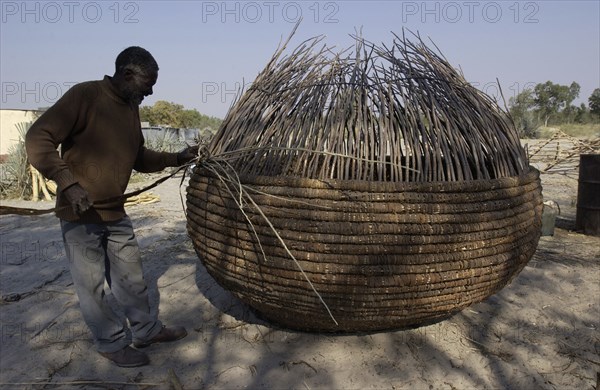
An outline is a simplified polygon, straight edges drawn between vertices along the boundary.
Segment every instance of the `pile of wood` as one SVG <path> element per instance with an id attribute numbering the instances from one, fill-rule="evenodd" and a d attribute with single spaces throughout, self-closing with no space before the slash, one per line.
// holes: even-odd
<path id="1" fill-rule="evenodd" d="M 590 139 L 581 139 L 570 136 L 559 130 L 554 133 L 549 139 L 531 141 L 528 145 L 528 154 L 531 163 L 536 165 L 541 173 L 548 173 L 563 174 L 577 179 L 578 173 L 580 155 L 585 154 L 600 154 L 600 138 Z"/>

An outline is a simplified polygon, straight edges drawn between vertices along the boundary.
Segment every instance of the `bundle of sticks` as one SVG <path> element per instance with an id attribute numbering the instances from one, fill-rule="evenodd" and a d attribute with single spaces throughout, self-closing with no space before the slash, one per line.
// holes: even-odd
<path id="1" fill-rule="evenodd" d="M 290 176 L 302 178 L 406 182 L 485 180 L 518 175 L 528 170 L 528 162 L 512 121 L 493 99 L 469 84 L 460 72 L 453 68 L 441 54 L 427 47 L 418 35 L 410 39 L 403 35 L 395 35 L 391 45 L 371 43 L 360 37 L 355 37 L 355 49 L 337 52 L 322 43 L 323 37 L 312 38 L 302 43 L 291 54 L 284 54 L 288 42 L 284 43 L 246 91 L 240 94 L 209 147 L 212 155 L 221 156 L 248 151 L 243 157 L 230 162 L 237 174 L 251 176 Z"/>

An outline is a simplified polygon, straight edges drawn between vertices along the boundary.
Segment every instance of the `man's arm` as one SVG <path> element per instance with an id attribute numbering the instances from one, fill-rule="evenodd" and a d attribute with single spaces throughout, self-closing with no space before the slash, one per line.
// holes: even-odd
<path id="1" fill-rule="evenodd" d="M 156 172 L 162 170 L 167 167 L 174 167 L 184 165 L 197 157 L 198 150 L 198 146 L 190 146 L 177 153 L 159 152 L 148 149 L 142 144 L 135 163 L 134 168 L 136 171 L 145 173 Z"/>
<path id="2" fill-rule="evenodd" d="M 57 182 L 58 187 L 64 189 L 76 182 L 66 163 L 60 156 L 57 149 L 59 145 L 63 143 L 63 148 L 68 147 L 68 138 L 78 129 L 84 127 L 85 119 L 85 107 L 93 89 L 89 85 L 83 86 L 79 84 L 70 89 L 32 125 L 26 135 L 25 142 L 29 162 L 46 177 Z"/>
<path id="3" fill-rule="evenodd" d="M 29 162 L 46 177 L 57 182 L 57 191 L 63 192 L 76 211 L 80 213 L 88 209 L 91 205 L 87 197 L 87 193 L 77 182 L 65 161 L 61 158 L 57 150 L 58 146 L 67 140 L 76 129 L 83 126 L 86 101 L 94 91 L 88 87 L 74 86 L 39 118 L 31 127 L 25 136 L 25 144 Z"/>

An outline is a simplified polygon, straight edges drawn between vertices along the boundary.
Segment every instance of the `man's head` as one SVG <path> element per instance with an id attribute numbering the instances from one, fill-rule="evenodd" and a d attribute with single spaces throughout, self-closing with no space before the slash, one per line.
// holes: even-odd
<path id="1" fill-rule="evenodd" d="M 113 81 L 115 85 L 126 99 L 130 102 L 137 105 L 141 104 L 145 96 L 151 95 L 153 92 L 152 88 L 156 82 L 159 68 L 157 62 L 148 51 L 140 47 L 132 46 L 122 51 L 117 57 L 115 63 L 115 73 L 113 77 Z"/>

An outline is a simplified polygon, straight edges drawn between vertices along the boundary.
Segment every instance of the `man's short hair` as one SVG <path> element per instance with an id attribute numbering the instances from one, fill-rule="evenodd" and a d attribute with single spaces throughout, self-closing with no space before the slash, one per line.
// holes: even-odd
<path id="1" fill-rule="evenodd" d="M 122 74 L 127 68 L 137 73 L 139 72 L 147 74 L 152 71 L 158 71 L 159 67 L 156 61 L 149 51 L 137 46 L 131 46 L 122 51 L 117 57 L 115 63 L 115 74 Z"/>

